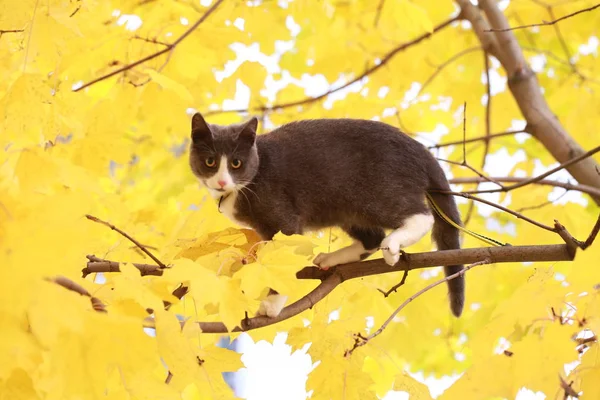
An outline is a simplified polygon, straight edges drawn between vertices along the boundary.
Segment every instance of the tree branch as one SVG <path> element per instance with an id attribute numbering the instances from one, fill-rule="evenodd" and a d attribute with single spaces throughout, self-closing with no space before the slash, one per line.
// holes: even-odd
<path id="1" fill-rule="evenodd" d="M 93 255 L 88 255 L 85 257 L 89 260 L 86 267 L 82 269 L 82 277 L 84 278 L 93 273 L 101 273 L 121 272 L 119 266 L 121 262 L 107 260 L 99 258 Z M 156 265 L 148 264 L 132 263 L 140 272 L 142 276 L 148 275 L 161 276 L 163 273 L 163 269 Z"/>
<path id="2" fill-rule="evenodd" d="M 600 146 L 598 146 L 576 157 L 564 162 L 558 166 L 550 170 L 535 177 L 529 178 L 509 186 L 504 187 L 500 189 L 490 189 L 482 190 L 466 191 L 465 193 L 473 194 L 482 193 L 491 193 L 500 191 L 507 192 L 542 180 L 546 177 L 560 170 L 580 162 L 590 157 L 594 154 L 600 151 Z M 593 199 L 596 197 L 592 195 Z"/>
<path id="3" fill-rule="evenodd" d="M 469 199 L 477 201 L 490 206 L 501 210 L 518 218 L 528 222 L 536 226 L 545 230 L 553 232 L 557 232 L 555 228 L 545 225 L 527 217 L 515 211 L 509 209 L 498 204 L 492 202 L 472 195 L 467 192 L 457 192 L 440 190 L 438 191 L 435 192 L 446 194 L 463 197 Z"/>
<path id="4" fill-rule="evenodd" d="M 91 301 L 92 306 L 95 311 L 102 312 L 106 312 L 105 305 L 97 298 L 93 296 L 82 286 L 67 278 L 63 276 L 57 276 L 53 278 L 46 278 L 47 281 L 53 282 L 61 286 L 66 289 L 77 293 L 83 296 L 89 297 Z"/>
<path id="5" fill-rule="evenodd" d="M 355 341 L 353 347 L 350 349 L 345 351 L 344 356 L 347 357 L 351 355 L 357 348 L 365 345 L 372 339 L 381 334 L 398 313 L 410 303 L 418 297 L 437 286 L 443 283 L 463 275 L 469 270 L 476 266 L 490 263 L 489 259 L 485 259 L 483 260 L 464 267 L 462 270 L 437 281 L 427 286 L 405 300 L 376 331 L 366 337 L 359 333 L 355 335 Z"/>
<path id="6" fill-rule="evenodd" d="M 553 25 L 561 21 L 572 17 L 585 12 L 589 12 L 599 7 L 600 7 L 600 3 L 591 7 L 585 8 L 559 18 L 549 21 L 543 21 L 540 23 L 525 25 L 514 27 L 491 29 L 484 30 L 487 32 L 503 32 L 516 30 L 528 28 L 533 27 L 537 27 Z"/>
<path id="7" fill-rule="evenodd" d="M 481 141 L 498 137 L 513 135 L 520 133 L 526 133 L 525 131 L 519 130 L 512 130 L 503 132 L 495 133 L 488 135 L 481 136 L 469 139 L 454 141 L 442 143 L 430 146 L 428 146 L 428 149 L 435 149 L 449 146 L 469 143 Z"/>
<path id="8" fill-rule="evenodd" d="M 544 179 L 532 181 L 530 177 L 489 177 L 495 181 L 511 183 L 509 182 L 519 183 L 529 181 L 529 184 L 533 184 L 560 187 L 569 190 L 574 190 L 595 196 L 600 197 L 600 189 L 585 185 L 575 184 L 548 179 Z M 449 179 L 449 182 L 453 184 L 463 184 L 487 182 L 488 178 L 474 177 L 461 177 Z M 500 188 L 496 191 L 502 191 Z"/>
<path id="9" fill-rule="evenodd" d="M 397 284 L 391 287 L 388 291 L 384 291 L 380 289 L 376 289 L 381 293 L 382 293 L 384 297 L 388 297 L 392 292 L 396 292 L 398 288 L 405 284 L 406 280 L 407 279 L 409 270 L 407 270 L 409 269 L 405 270 L 402 278 L 400 282 Z M 404 256 L 407 256 L 406 252 L 405 254 L 404 252 Z"/>
<path id="10" fill-rule="evenodd" d="M 437 66 L 435 71 L 425 80 L 415 96 L 414 95 L 413 100 L 417 99 L 420 95 L 431 82 L 448 66 L 458 59 L 465 55 L 476 51 L 480 51 L 482 49 L 480 45 L 475 47 L 471 47 L 463 50 L 455 54 L 449 58 L 441 64 Z"/>
<path id="11" fill-rule="evenodd" d="M 538 139 L 548 150 L 558 162 L 564 162 L 574 157 L 584 153 L 583 149 L 566 131 L 550 110 L 541 90 L 535 74 L 527 63 L 513 32 L 510 32 L 507 20 L 494 1 L 486 0 L 480 0 L 479 4 L 487 16 L 487 21 L 483 17 L 479 9 L 474 6 L 469 0 L 456 0 L 460 7 L 465 18 L 470 21 L 474 31 L 485 49 L 499 60 L 506 72 L 508 79 L 508 86 L 516 101 L 527 123 L 526 130 Z M 582 162 L 571 165 L 568 169 L 569 173 L 579 182 L 585 185 L 600 188 L 600 175 L 596 173 L 598 165 L 593 159 L 588 158 Z M 600 205 L 600 197 L 593 196 L 594 201 Z M 491 26 L 497 32 L 487 32 Z"/>
<path id="12" fill-rule="evenodd" d="M 141 250 L 146 254 L 154 261 L 155 261 L 160 268 L 167 268 L 167 266 L 163 263 L 156 257 L 143 245 L 125 232 L 110 223 L 88 214 L 86 214 L 86 218 L 90 220 L 104 225 L 108 227 L 112 230 L 114 230 L 126 238 L 137 246 Z"/>
<path id="13" fill-rule="evenodd" d="M 399 45 L 383 56 L 379 64 L 374 64 L 362 72 L 359 76 L 347 83 L 339 87 L 330 90 L 318 96 L 305 98 L 300 100 L 284 103 L 277 104 L 270 106 L 263 106 L 251 108 L 228 110 L 218 110 L 208 111 L 202 114 L 206 116 L 228 113 L 255 112 L 261 112 L 277 110 L 304 105 L 316 102 L 355 83 L 360 81 L 369 75 L 375 72 L 384 66 L 397 54 L 417 44 L 430 37 L 434 34 L 449 26 L 454 22 L 459 20 L 460 15 L 445 21 L 434 27 L 433 32 L 423 34 L 408 42 Z"/>
<path id="14" fill-rule="evenodd" d="M 109 78 L 122 72 L 124 72 L 148 61 L 158 57 L 168 52 L 171 52 L 175 50 L 176 46 L 188 36 L 202 23 L 211 15 L 224 0 L 217 0 L 198 20 L 177 39 L 172 44 L 166 44 L 165 48 L 141 59 L 126 65 L 120 68 L 86 83 L 72 90 L 77 92 L 94 84 Z"/>
<path id="15" fill-rule="evenodd" d="M 350 263 L 332 268 L 326 271 L 315 267 L 307 267 L 297 272 L 296 277 L 300 279 L 318 279 L 322 281 L 313 291 L 294 303 L 284 308 L 277 318 L 262 316 L 240 320 L 240 325 L 234 328 L 233 332 L 247 331 L 267 326 L 290 318 L 312 307 L 326 296 L 338 285 L 347 280 L 372 275 L 440 266 L 473 263 L 487 258 L 492 263 L 535 261 L 571 261 L 572 259 L 566 244 L 556 245 L 518 246 L 491 247 L 427 252 L 410 254 L 405 259 L 401 258 L 395 266 L 391 267 L 381 259 Z M 220 322 L 197 322 L 203 333 L 228 333 L 224 324 Z M 147 319 L 147 326 L 152 327 L 152 321 Z"/>
<path id="16" fill-rule="evenodd" d="M 4 34 L 9 33 L 20 33 L 24 32 L 24 29 L 14 29 L 6 30 L 0 29 L 0 39 Z"/>

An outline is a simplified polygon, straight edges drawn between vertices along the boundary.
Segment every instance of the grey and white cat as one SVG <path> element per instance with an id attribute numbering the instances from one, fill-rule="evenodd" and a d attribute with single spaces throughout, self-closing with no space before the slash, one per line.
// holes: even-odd
<path id="1" fill-rule="evenodd" d="M 326 269 L 337 265 L 364 259 L 381 247 L 386 264 L 393 265 L 398 262 L 402 249 L 416 243 L 430 230 L 439 250 L 460 248 L 459 231 L 432 211 L 426 197 L 428 192 L 440 209 L 455 222 L 461 224 L 460 216 L 453 197 L 437 193 L 431 189 L 450 190 L 449 184 L 439 164 L 424 146 L 392 126 L 381 122 L 355 119 L 322 119 L 297 121 L 282 126 L 269 133 L 256 135 L 258 121 L 254 117 L 244 123 L 225 126 L 208 124 L 199 112 L 192 117 L 192 143 L 190 149 L 190 165 L 193 172 L 219 202 L 220 211 L 237 224 L 254 229 L 265 240 L 270 240 L 279 231 L 288 235 L 335 226 L 342 228 L 354 241 L 352 245 L 330 253 L 321 253 L 312 262 L 321 268 Z M 458 317 L 463 311 L 465 284 L 463 275 L 448 281 L 450 305 L 453 314 Z M 261 305 L 259 315 L 278 316 L 287 298 L 273 291 Z M 462 265 L 445 266 L 446 276 L 462 270 Z"/>

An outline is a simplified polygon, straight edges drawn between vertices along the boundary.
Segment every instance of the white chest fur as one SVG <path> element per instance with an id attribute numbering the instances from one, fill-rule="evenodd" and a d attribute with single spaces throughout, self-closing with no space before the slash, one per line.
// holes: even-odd
<path id="1" fill-rule="evenodd" d="M 236 211 L 235 206 L 238 194 L 236 192 L 232 192 L 221 201 L 219 207 L 220 212 L 224 215 L 230 220 L 236 224 L 242 227 L 251 229 L 251 227 L 244 223 L 236 219 L 235 216 Z"/>

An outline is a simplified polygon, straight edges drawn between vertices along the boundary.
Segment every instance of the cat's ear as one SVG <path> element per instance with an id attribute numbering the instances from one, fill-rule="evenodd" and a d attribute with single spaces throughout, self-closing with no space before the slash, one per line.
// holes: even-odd
<path id="1" fill-rule="evenodd" d="M 241 126 L 240 132 L 237 139 L 240 141 L 243 141 L 250 144 L 254 144 L 258 124 L 258 120 L 256 117 L 252 117 L 252 118 Z"/>
<path id="2" fill-rule="evenodd" d="M 208 125 L 200 113 L 194 113 L 192 120 L 192 139 L 194 143 L 195 143 L 212 139 L 212 133 Z"/>

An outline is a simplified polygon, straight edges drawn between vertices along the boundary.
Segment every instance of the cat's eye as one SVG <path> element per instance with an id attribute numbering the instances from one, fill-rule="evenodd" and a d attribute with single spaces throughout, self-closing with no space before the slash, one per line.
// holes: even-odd
<path id="1" fill-rule="evenodd" d="M 215 158 L 211 157 L 209 157 L 205 159 L 205 165 L 211 168 L 212 168 L 216 166 L 216 162 Z"/>
<path id="2" fill-rule="evenodd" d="M 233 159 L 232 161 L 231 159 L 231 164 L 232 168 L 237 169 L 241 167 L 242 163 L 242 161 L 238 159 Z"/>

